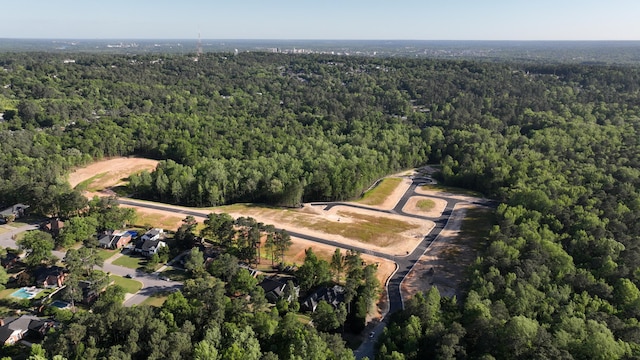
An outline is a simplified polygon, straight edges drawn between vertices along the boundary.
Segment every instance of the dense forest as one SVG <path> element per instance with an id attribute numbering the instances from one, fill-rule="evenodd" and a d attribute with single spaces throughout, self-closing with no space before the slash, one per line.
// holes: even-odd
<path id="1" fill-rule="evenodd" d="M 371 58 L 251 53 L 243 54 L 206 54 L 198 59 L 179 55 L 62 55 L 32 54 L 0 54 L 0 107 L 4 120 L 0 122 L 0 198 L 4 203 L 25 202 L 46 213 L 61 213 L 76 196 L 63 178 L 68 169 L 101 157 L 137 155 L 163 159 L 156 171 L 131 177 L 131 190 L 141 197 L 191 205 L 209 205 L 250 201 L 292 206 L 307 200 L 337 200 L 355 197 L 381 175 L 429 162 L 442 164 L 441 180 L 447 184 L 477 190 L 502 202 L 483 250 L 469 272 L 467 296 L 463 299 L 442 298 L 435 289 L 415 297 L 393 320 L 379 341 L 379 359 L 513 359 L 517 358 L 608 359 L 640 357 L 640 156 L 640 68 L 627 66 L 498 63 L 397 58 Z M 235 339 L 242 339 L 247 328 L 223 329 Z M 177 328 L 194 326 L 184 321 Z"/>

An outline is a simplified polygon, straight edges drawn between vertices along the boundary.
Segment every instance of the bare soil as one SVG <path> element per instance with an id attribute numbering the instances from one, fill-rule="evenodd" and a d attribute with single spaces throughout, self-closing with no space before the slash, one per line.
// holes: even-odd
<path id="1" fill-rule="evenodd" d="M 147 170 L 151 171 L 156 168 L 159 161 L 145 158 L 122 157 L 99 161 L 82 168 L 78 169 L 69 175 L 69 182 L 72 188 L 76 186 L 82 182 L 98 175 L 104 174 L 90 183 L 89 188 L 107 189 L 106 188 L 120 185 L 124 183 L 126 178 L 132 174 Z"/>
<path id="2" fill-rule="evenodd" d="M 468 242 L 460 241 L 459 234 L 467 209 L 474 205 L 468 204 L 458 204 L 455 209 L 446 227 L 414 266 L 402 283 L 401 291 L 405 300 L 412 297 L 415 293 L 426 290 L 434 286 L 438 288 L 441 295 L 449 297 L 454 296 L 461 297 L 461 283 L 464 278 L 464 272 L 466 268 L 475 258 L 475 252 Z"/>
<path id="3" fill-rule="evenodd" d="M 284 211 L 271 209 L 236 207 L 209 209 L 201 209 L 204 215 L 210 212 L 227 212 L 233 217 L 250 216 L 264 223 L 272 224 L 277 227 L 338 242 L 345 247 L 356 246 L 397 255 L 402 255 L 413 249 L 434 226 L 433 222 L 413 219 L 401 216 L 342 206 L 337 206 L 327 211 L 323 207 L 306 205 L 301 209 Z M 406 299 L 419 291 L 423 291 L 432 286 L 437 286 L 443 296 L 458 295 L 459 285 L 463 278 L 464 264 L 468 264 L 475 254 L 470 247 L 457 243 L 456 239 L 468 204 L 459 204 L 445 229 L 414 267 L 403 283 L 403 295 Z M 352 223 L 359 220 L 357 215 L 387 217 L 409 223 L 414 227 L 396 236 L 386 244 L 369 244 L 337 235 L 311 229 L 304 225 L 310 221 L 329 221 L 344 224 Z M 107 189 L 121 184 L 129 175 L 145 170 L 153 170 L 157 165 L 157 161 L 148 159 L 134 158 L 118 158 L 98 162 L 78 170 L 69 176 L 69 183 L 74 187 L 85 180 L 96 177 L 89 187 Z M 292 237 L 293 245 L 287 254 L 287 262 L 301 263 L 304 258 L 304 250 L 310 247 L 322 258 L 329 257 L 336 251 L 334 247 Z M 135 207 L 139 213 L 145 213 L 148 218 L 162 220 L 167 229 L 177 229 L 181 224 L 182 215 L 179 211 L 186 208 L 175 206 L 176 211 L 165 211 Z M 376 208 L 388 210 L 394 207 L 411 184 L 411 180 L 406 177 L 415 173 L 412 169 L 395 175 L 404 179 L 398 187 Z M 417 200 L 425 197 L 412 197 L 403 210 L 409 213 L 433 217 L 440 216 L 445 206 L 444 200 L 431 198 L 435 204 L 434 208 L 426 212 L 416 207 Z M 395 269 L 395 263 L 390 261 L 363 254 L 364 261 L 379 263 L 378 274 L 380 282 L 384 284 Z M 444 195 L 443 191 L 431 191 L 418 188 L 417 192 L 424 195 Z M 446 193 L 446 195 L 464 200 L 473 200 L 470 196 Z M 386 305 L 381 301 L 378 305 L 378 310 Z M 382 293 L 381 300 L 387 298 Z"/>

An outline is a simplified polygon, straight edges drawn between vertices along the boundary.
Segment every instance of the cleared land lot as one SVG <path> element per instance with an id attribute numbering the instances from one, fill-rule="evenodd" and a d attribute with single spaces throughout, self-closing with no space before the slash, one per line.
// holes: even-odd
<path id="1" fill-rule="evenodd" d="M 201 211 L 203 216 L 210 212 L 225 212 L 234 217 L 250 216 L 258 221 L 295 232 L 338 242 L 346 248 L 357 246 L 394 255 L 403 255 L 409 252 L 431 231 L 435 224 L 430 221 L 346 206 L 336 206 L 326 211 L 324 206 L 314 206 L 307 204 L 302 209 L 286 209 L 267 207 L 251 204 L 237 204 L 221 207 L 198 209 L 170 206 L 176 211 L 158 210 L 134 206 L 140 215 L 137 222 L 173 230 L 177 229 L 185 216 L 181 210 Z M 135 158 L 117 158 L 96 163 L 75 172 L 69 177 L 72 187 L 81 183 L 86 190 L 98 191 L 123 184 L 129 175 L 145 170 L 152 170 L 158 163 L 154 160 Z M 354 203 L 384 210 L 392 209 L 411 185 L 411 180 L 406 177 L 414 172 L 409 171 L 385 179 L 362 198 Z M 423 273 L 433 266 L 433 260 L 442 256 L 444 251 L 451 246 L 451 239 L 456 237 L 463 219 L 453 219 L 441 236 L 442 241 L 438 245 L 439 251 L 427 253 L 430 259 L 417 265 L 403 288 L 405 296 L 428 288 L 433 281 L 424 278 Z M 405 205 L 403 212 L 435 218 L 440 216 L 446 205 L 444 200 L 427 197 L 431 195 L 451 195 L 455 198 L 470 200 L 470 196 L 445 192 L 441 189 L 419 188 L 415 191 L 428 196 L 413 196 Z M 329 258 L 334 251 L 335 247 L 292 237 L 293 245 L 286 255 L 285 262 L 301 264 L 304 257 L 304 250 L 311 246 L 320 258 Z M 395 269 L 395 263 L 363 254 L 364 261 L 378 264 L 378 276 L 383 285 Z M 450 291 L 443 292 L 454 292 L 457 285 L 453 280 Z"/>
<path id="2" fill-rule="evenodd" d="M 120 157 L 96 162 L 71 173 L 68 180 L 72 188 L 77 187 L 80 183 L 87 191 L 100 191 L 112 187 L 121 185 L 126 182 L 126 178 L 132 174 L 146 170 L 150 171 L 156 168 L 158 161 L 144 158 L 128 158 Z"/>
<path id="3" fill-rule="evenodd" d="M 347 207 L 335 207 L 328 211 L 309 206 L 299 209 L 284 209 L 239 204 L 200 210 L 204 212 L 226 212 L 235 217 L 250 216 L 261 222 L 282 228 L 339 242 L 347 246 L 364 246 L 373 250 L 400 255 L 412 250 L 422 238 L 435 225 L 428 222 L 410 219 L 398 215 L 384 214 L 372 211 Z M 69 176 L 71 186 L 81 184 L 88 190 L 100 190 L 123 184 L 128 176 L 134 173 L 155 168 L 157 161 L 143 158 L 117 158 L 97 162 L 77 170 Z M 380 185 L 368 192 L 370 198 L 375 199 L 380 208 L 392 208 L 410 185 L 410 179 L 390 178 L 382 181 Z M 184 217 L 178 214 L 164 211 L 138 208 L 139 216 L 137 221 L 138 225 L 159 225 L 168 229 L 177 229 Z"/>

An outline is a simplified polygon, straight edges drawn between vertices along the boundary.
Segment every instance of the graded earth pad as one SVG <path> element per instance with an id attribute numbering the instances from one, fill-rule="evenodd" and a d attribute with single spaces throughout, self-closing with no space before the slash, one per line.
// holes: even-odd
<path id="1" fill-rule="evenodd" d="M 92 191 L 100 191 L 115 186 L 122 185 L 127 177 L 131 175 L 145 170 L 150 171 L 156 168 L 158 161 L 150 159 L 130 157 L 122 157 L 99 161 L 87 166 L 76 170 L 69 175 L 69 183 L 73 189 L 79 184 L 84 183 L 86 189 Z"/>
<path id="2" fill-rule="evenodd" d="M 437 287 L 442 296 L 460 296 L 461 283 L 464 278 L 464 269 L 474 260 L 475 252 L 468 242 L 459 241 L 460 230 L 468 209 L 474 205 L 468 204 L 458 204 L 455 209 L 446 227 L 442 231 L 438 237 L 420 258 L 404 280 L 401 287 L 402 295 L 405 300 L 412 297 L 415 293 L 426 290 L 432 287 Z"/>

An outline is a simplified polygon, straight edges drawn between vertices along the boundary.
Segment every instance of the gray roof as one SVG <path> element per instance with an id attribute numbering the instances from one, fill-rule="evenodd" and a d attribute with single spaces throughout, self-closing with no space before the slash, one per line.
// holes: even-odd
<path id="1" fill-rule="evenodd" d="M 1 211 L 0 212 L 0 216 L 5 216 L 14 215 L 29 208 L 29 206 L 24 204 L 16 204 L 12 206 Z"/>

